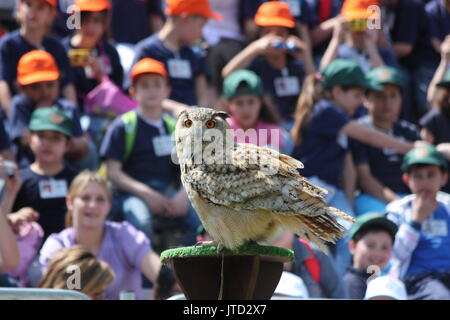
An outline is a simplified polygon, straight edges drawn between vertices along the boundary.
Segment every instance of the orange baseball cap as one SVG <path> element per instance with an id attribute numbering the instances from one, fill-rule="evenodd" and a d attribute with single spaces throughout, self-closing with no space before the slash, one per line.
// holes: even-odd
<path id="1" fill-rule="evenodd" d="M 199 15 L 221 21 L 222 17 L 211 9 L 208 0 L 166 0 L 167 6 L 166 10 L 166 14 L 176 16 L 185 13 L 195 15 Z"/>
<path id="2" fill-rule="evenodd" d="M 379 16 L 374 16 L 374 11 L 369 9 L 370 6 L 379 6 L 379 2 L 376 0 L 345 0 L 342 7 L 341 12 L 343 16 L 351 20 L 356 19 L 367 19 L 372 17 L 375 18 L 379 18 Z"/>
<path id="3" fill-rule="evenodd" d="M 59 69 L 53 56 L 49 53 L 45 51 L 39 50 L 34 50 L 27 53 L 21 57 L 18 63 L 17 72 L 17 82 L 21 85 L 27 85 L 39 82 L 48 81 L 54 81 L 59 79 L 60 75 Z"/>
<path id="4" fill-rule="evenodd" d="M 133 83 L 134 83 L 137 77 L 143 74 L 151 73 L 155 73 L 160 75 L 168 79 L 168 75 L 166 71 L 165 65 L 161 62 L 151 58 L 144 58 L 136 63 L 133 67 L 130 74 L 130 78 L 132 82 Z"/>
<path id="5" fill-rule="evenodd" d="M 290 11 L 288 4 L 284 2 L 274 1 L 269 1 L 262 4 L 258 9 L 254 19 L 255 24 L 259 26 L 278 26 L 290 28 L 295 28 L 295 21 Z"/>
<path id="6" fill-rule="evenodd" d="M 56 9 L 57 5 L 57 0 L 42 0 L 47 3 L 53 7 L 55 7 Z"/>
<path id="7" fill-rule="evenodd" d="M 111 4 L 109 0 L 75 0 L 75 5 L 79 8 L 76 8 L 80 11 L 86 11 L 97 12 L 105 10 L 110 10 L 111 8 Z"/>

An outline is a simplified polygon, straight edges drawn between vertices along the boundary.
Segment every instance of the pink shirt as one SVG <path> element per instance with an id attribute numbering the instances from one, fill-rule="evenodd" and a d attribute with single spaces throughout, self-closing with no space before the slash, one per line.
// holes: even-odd
<path id="1" fill-rule="evenodd" d="M 258 146 L 268 146 L 273 148 L 278 151 L 283 150 L 284 144 L 283 137 L 281 129 L 278 125 L 267 123 L 259 120 L 253 128 L 246 130 L 241 129 L 232 115 L 231 117 L 227 118 L 228 123 L 232 129 L 234 134 L 234 139 L 235 143 L 250 143 L 254 144 Z"/>

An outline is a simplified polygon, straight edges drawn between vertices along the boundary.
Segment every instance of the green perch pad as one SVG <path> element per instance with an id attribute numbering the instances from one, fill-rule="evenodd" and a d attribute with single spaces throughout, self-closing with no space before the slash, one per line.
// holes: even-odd
<path id="1" fill-rule="evenodd" d="M 197 246 L 183 247 L 165 250 L 161 253 L 160 258 L 162 263 L 166 263 L 169 259 L 176 258 L 189 258 L 203 256 L 221 256 L 222 254 L 229 255 L 248 255 L 271 256 L 285 257 L 291 261 L 294 261 L 294 255 L 293 251 L 285 248 L 271 246 L 251 245 L 245 245 L 233 250 L 223 248 L 219 253 L 216 245 L 205 245 L 203 246 L 199 245 Z"/>

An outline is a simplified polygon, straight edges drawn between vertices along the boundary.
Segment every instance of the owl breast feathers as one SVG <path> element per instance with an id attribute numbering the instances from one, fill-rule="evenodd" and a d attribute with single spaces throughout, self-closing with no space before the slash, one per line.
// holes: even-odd
<path id="1" fill-rule="evenodd" d="M 216 142 L 221 144 L 218 149 L 224 148 L 223 156 L 214 160 L 192 161 L 194 156 L 186 154 L 186 145 L 196 130 L 204 132 L 213 127 L 221 131 L 230 130 L 225 120 L 226 114 L 208 108 L 196 108 L 182 113 L 179 118 L 175 133 L 177 153 L 181 168 L 183 185 L 206 230 L 218 243 L 227 248 L 234 249 L 248 241 L 267 242 L 277 235 L 280 229 L 287 228 L 297 235 L 310 240 L 326 252 L 325 241 L 334 243 L 336 239 L 342 238 L 346 229 L 335 220 L 341 218 L 350 222 L 355 222 L 352 217 L 335 208 L 328 206 L 323 197 L 327 191 L 312 184 L 299 174 L 298 169 L 304 168 L 302 163 L 288 156 L 271 149 L 259 147 L 251 144 L 236 144 L 232 143 L 228 146 L 220 139 Z M 214 144 L 213 140 L 209 145 Z"/>

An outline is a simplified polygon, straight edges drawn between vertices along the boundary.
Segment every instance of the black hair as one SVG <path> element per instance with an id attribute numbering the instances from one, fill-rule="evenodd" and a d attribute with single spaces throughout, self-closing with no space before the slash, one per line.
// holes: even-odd
<path id="1" fill-rule="evenodd" d="M 174 274 L 170 266 L 163 264 L 160 269 L 159 276 L 158 274 L 157 281 L 157 287 L 155 290 L 155 300 L 165 300 L 173 295 L 172 287 L 176 284 L 176 279 Z"/>
<path id="2" fill-rule="evenodd" d="M 371 232 L 384 232 L 388 233 L 391 238 L 393 244 L 395 240 L 395 236 L 396 235 L 392 234 L 391 230 L 384 226 L 380 224 L 371 224 L 367 226 L 363 226 L 354 236 L 353 239 L 356 243 L 357 242 L 367 234 Z"/>

